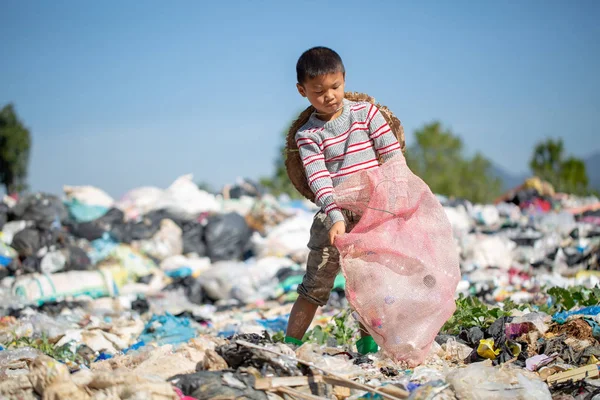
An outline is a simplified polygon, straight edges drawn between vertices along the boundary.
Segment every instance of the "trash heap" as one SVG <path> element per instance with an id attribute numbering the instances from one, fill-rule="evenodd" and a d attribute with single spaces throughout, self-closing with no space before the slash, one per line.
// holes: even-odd
<path id="1" fill-rule="evenodd" d="M 506 194 L 495 204 L 475 205 L 464 200 L 438 197 L 453 227 L 456 246 L 460 249 L 462 278 L 456 292 L 457 311 L 442 328 L 425 362 L 412 370 L 380 354 L 361 356 L 353 345 L 358 337 L 354 316 L 344 296 L 345 280 L 338 276 L 329 304 L 321 310 L 299 348 L 282 343 L 290 309 L 306 263 L 309 232 L 316 209 L 309 203 L 275 198 L 253 181 L 243 180 L 217 194 L 201 191 L 186 174 L 166 189 L 147 187 L 134 189 L 117 201 L 98 188 L 65 186 L 63 198 L 38 192 L 16 200 L 6 197 L 0 204 L 0 399 L 203 399 L 220 398 L 275 399 L 279 398 L 396 399 L 600 399 L 599 359 L 600 355 L 600 200 L 555 193 L 535 179 Z"/>

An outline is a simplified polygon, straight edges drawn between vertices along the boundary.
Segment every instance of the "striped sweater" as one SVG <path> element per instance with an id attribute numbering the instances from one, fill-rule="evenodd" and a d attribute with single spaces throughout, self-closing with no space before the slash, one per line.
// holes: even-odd
<path id="1" fill-rule="evenodd" d="M 402 149 L 396 138 L 378 108 L 368 102 L 354 102 L 344 99 L 344 106 L 342 114 L 335 119 L 327 122 L 320 120 L 313 114 L 307 123 L 298 130 L 295 138 L 306 173 L 308 183 L 315 196 L 315 202 L 329 217 L 332 223 L 344 220 L 341 210 L 334 202 L 333 189 L 349 176 L 357 172 L 379 167 L 378 156 L 382 156 L 384 163 Z"/>

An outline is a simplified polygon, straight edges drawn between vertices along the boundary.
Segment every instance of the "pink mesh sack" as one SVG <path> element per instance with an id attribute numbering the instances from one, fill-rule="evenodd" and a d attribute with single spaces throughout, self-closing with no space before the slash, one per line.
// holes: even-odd
<path id="1" fill-rule="evenodd" d="M 335 202 L 341 207 L 361 215 L 360 221 L 351 232 L 338 237 L 335 244 L 340 252 L 342 271 L 346 278 L 346 295 L 351 306 L 357 312 L 362 323 L 386 353 L 397 361 L 406 361 L 413 367 L 424 361 L 439 330 L 455 311 L 454 293 L 460 279 L 459 256 L 453 237 L 451 226 L 440 203 L 424 182 L 410 171 L 403 155 L 399 154 L 378 168 L 364 171 L 349 178 L 335 189 Z"/>

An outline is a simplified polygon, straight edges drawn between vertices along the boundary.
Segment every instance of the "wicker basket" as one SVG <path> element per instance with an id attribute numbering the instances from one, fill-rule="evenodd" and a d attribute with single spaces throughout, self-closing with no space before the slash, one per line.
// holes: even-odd
<path id="1" fill-rule="evenodd" d="M 296 132 L 308 121 L 311 115 L 316 110 L 310 106 L 301 113 L 288 132 L 286 140 L 285 159 L 286 170 L 290 180 L 301 195 L 314 202 L 314 194 L 311 190 L 308 184 L 304 168 L 295 139 Z M 354 92 L 346 92 L 345 98 L 352 101 L 361 102 L 368 102 L 376 105 L 391 128 L 401 146 L 403 152 L 405 148 L 405 140 L 403 128 L 398 118 L 386 107 L 377 103 L 374 98 L 366 94 Z"/>

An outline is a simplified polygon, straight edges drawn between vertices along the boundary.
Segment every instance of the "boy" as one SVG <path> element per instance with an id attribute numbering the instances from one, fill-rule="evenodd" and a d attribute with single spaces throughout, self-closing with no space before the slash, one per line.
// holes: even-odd
<path id="1" fill-rule="evenodd" d="M 336 275 L 340 272 L 339 253 L 334 245 L 335 237 L 350 231 L 360 218 L 347 210 L 341 210 L 335 203 L 332 190 L 350 175 L 379 166 L 378 156 L 385 162 L 401 151 L 400 145 L 383 116 L 375 106 L 369 103 L 352 102 L 344 98 L 345 70 L 342 60 L 336 52 L 326 47 L 314 47 L 303 53 L 297 63 L 297 90 L 315 109 L 308 122 L 297 131 L 296 140 L 306 173 L 309 185 L 315 196 L 315 202 L 321 209 L 314 219 L 308 246 L 310 250 L 307 265 L 307 270 L 302 283 L 298 288 L 299 297 L 292 308 L 286 335 L 286 343 L 301 345 L 301 340 L 312 321 L 318 307 L 327 303 Z M 357 343 L 357 349 L 362 354 L 377 352 L 379 346 L 361 325 L 361 338 Z"/>

